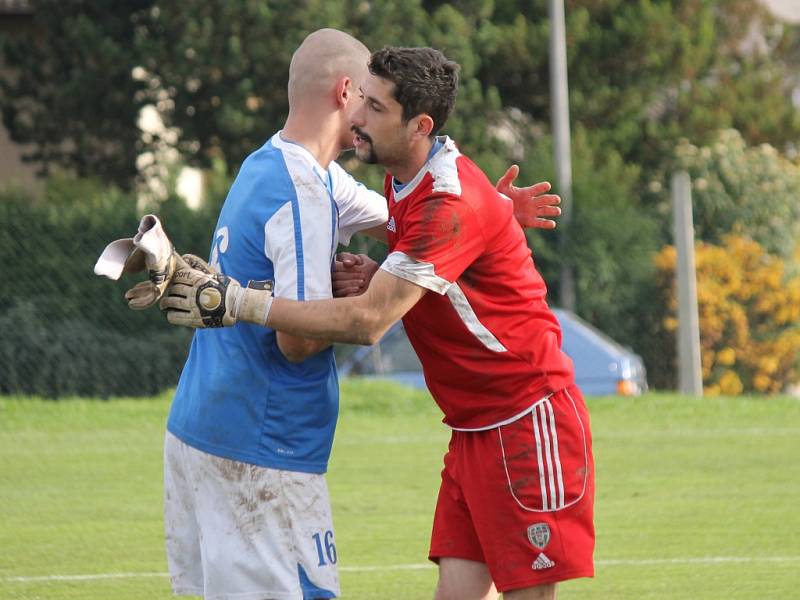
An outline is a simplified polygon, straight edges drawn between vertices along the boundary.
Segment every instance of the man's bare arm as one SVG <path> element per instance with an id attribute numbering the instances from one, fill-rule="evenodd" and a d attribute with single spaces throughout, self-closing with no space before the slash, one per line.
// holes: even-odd
<path id="1" fill-rule="evenodd" d="M 355 255 L 344 252 L 337 255 L 335 264 L 332 274 L 332 285 L 334 297 L 343 297 L 360 295 L 365 292 L 372 277 L 378 268 L 378 264 L 365 255 Z M 301 362 L 330 346 L 330 341 L 304 338 L 277 331 L 277 342 L 281 351 L 290 362 Z"/>
<path id="2" fill-rule="evenodd" d="M 288 361 L 294 363 L 300 363 L 315 355 L 330 346 L 331 342 L 326 340 L 308 339 L 288 334 L 278 331 L 276 336 L 278 348 Z"/>
<path id="3" fill-rule="evenodd" d="M 384 243 L 387 243 L 386 223 L 370 228 L 362 230 L 359 232 Z"/>
<path id="4" fill-rule="evenodd" d="M 233 326 L 238 322 L 245 322 L 273 328 L 297 337 L 362 344 L 372 344 L 379 340 L 389 327 L 413 307 L 426 293 L 426 289 L 382 270 L 375 275 L 366 293 L 361 296 L 304 302 L 272 297 L 272 282 L 250 282 L 245 288 L 236 280 L 223 274 L 204 272 L 187 266 L 176 271 L 173 280 L 159 304 L 171 324 L 199 328 L 212 328 Z"/>
<path id="5" fill-rule="evenodd" d="M 273 300 L 266 323 L 271 328 L 302 337 L 368 345 L 377 342 L 389 328 L 407 312 L 424 296 L 426 289 L 380 269 L 373 278 L 367 291 L 361 296 L 328 300 L 300 302 L 277 298 Z"/>

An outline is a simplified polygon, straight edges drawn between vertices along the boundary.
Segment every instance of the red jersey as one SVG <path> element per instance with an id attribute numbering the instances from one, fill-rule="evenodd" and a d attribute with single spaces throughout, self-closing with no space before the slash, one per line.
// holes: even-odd
<path id="1" fill-rule="evenodd" d="M 444 144 L 405 187 L 395 194 L 390 175 L 385 180 L 385 193 L 389 206 L 388 237 L 389 255 L 380 268 L 430 290 L 403 318 L 406 332 L 421 361 L 428 388 L 445 415 L 444 422 L 457 429 L 482 429 L 507 421 L 527 411 L 538 399 L 573 383 L 572 361 L 561 350 L 561 331 L 557 320 L 546 304 L 546 285 L 535 267 L 523 231 L 513 215 L 513 203 L 498 192 L 484 174 L 473 162 L 460 153 L 452 140 L 443 137 Z"/>

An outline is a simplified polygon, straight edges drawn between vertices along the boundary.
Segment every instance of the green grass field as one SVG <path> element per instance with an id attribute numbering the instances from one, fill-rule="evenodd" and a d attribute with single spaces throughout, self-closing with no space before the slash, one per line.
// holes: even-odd
<path id="1" fill-rule="evenodd" d="M 688 399 L 664 394 L 635 399 L 590 398 L 597 468 L 597 577 L 561 585 L 559 599 L 800 599 L 800 400 L 789 398 Z M 161 454 L 168 395 L 150 400 L 72 401 L 53 402 L 11 398 L 0 399 L 0 599 L 170 599 L 161 528 Z M 342 397 L 342 413 L 329 475 L 344 599 L 414 600 L 431 599 L 437 573 L 425 560 L 442 455 L 449 437 L 429 396 L 388 384 L 345 382 Z"/>

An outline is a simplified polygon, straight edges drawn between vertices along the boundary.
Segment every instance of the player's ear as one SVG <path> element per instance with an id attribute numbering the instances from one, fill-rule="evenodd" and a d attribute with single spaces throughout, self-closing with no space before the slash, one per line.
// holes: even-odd
<path id="1" fill-rule="evenodd" d="M 412 131 L 413 137 L 426 138 L 430 137 L 433 131 L 434 123 L 432 117 L 425 113 L 422 113 L 411 119 Z"/>
<path id="2" fill-rule="evenodd" d="M 338 107 L 343 109 L 352 98 L 354 91 L 352 81 L 348 76 L 341 76 L 336 82 L 334 89 L 334 99 L 337 106 Z"/>

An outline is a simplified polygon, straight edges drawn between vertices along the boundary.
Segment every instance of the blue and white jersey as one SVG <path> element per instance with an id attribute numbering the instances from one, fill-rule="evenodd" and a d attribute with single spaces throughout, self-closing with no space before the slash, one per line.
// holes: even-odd
<path id="1" fill-rule="evenodd" d="M 167 430 L 189 445 L 207 453 L 260 466 L 314 473 L 326 472 L 338 413 L 338 381 L 332 348 L 327 349 L 301 363 L 290 363 L 279 350 L 275 330 L 240 322 L 231 328 L 196 330 L 169 415 Z M 326 299 L 332 297 L 331 269 L 338 243 L 347 244 L 354 232 L 386 223 L 388 213 L 385 198 L 361 185 L 333 161 L 326 172 L 305 148 L 282 139 L 279 132 L 245 160 L 222 207 L 212 244 L 210 264 L 245 285 L 250 280 L 275 280 L 274 296 L 297 300 Z"/>

